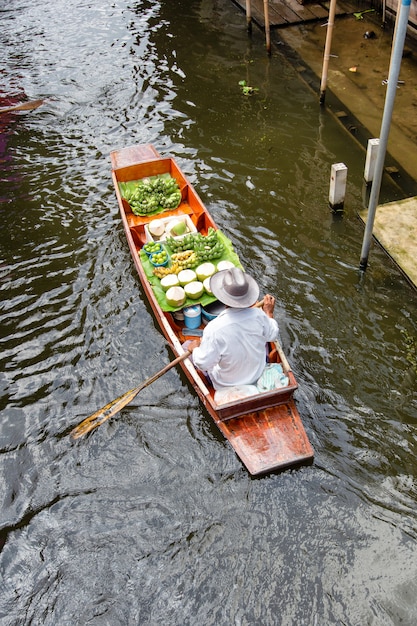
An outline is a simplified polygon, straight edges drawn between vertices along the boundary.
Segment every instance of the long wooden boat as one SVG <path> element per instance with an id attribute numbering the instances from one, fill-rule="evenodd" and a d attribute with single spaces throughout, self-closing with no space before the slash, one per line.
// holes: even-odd
<path id="1" fill-rule="evenodd" d="M 246 397 L 223 404 L 215 404 L 213 388 L 202 372 L 197 370 L 189 358 L 179 363 L 186 376 L 213 420 L 252 475 L 258 475 L 312 461 L 314 454 L 295 404 L 293 395 L 298 386 L 293 373 L 279 343 L 269 345 L 269 360 L 280 364 L 289 380 L 287 386 Z M 144 247 L 149 241 L 149 223 L 155 219 L 155 215 L 133 213 L 131 206 L 124 196 L 123 190 L 127 184 L 134 184 L 139 180 L 168 175 L 176 180 L 181 192 L 181 200 L 178 207 L 158 214 L 158 218 L 188 216 L 198 233 L 206 237 L 210 229 L 215 229 L 219 237 L 221 233 L 196 192 L 174 160 L 170 158 L 163 158 L 151 144 L 123 148 L 111 153 L 112 178 L 127 239 L 133 260 L 145 293 L 163 334 L 168 341 L 176 358 L 184 353 L 183 344 L 193 332 L 185 328 L 183 321 L 178 320 L 174 309 L 164 302 L 159 280 L 150 272 Z M 210 299 L 210 294 L 201 298 L 202 305 Z M 186 301 L 185 305 L 196 304 L 199 300 Z M 236 264 L 240 264 L 238 256 L 232 254 Z M 203 325 L 195 333 L 201 332 Z"/>

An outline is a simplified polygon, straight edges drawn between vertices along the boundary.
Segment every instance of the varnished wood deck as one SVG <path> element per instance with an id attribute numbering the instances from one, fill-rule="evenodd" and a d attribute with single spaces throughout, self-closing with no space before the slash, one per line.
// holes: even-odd
<path id="1" fill-rule="evenodd" d="M 269 0 L 269 20 L 271 29 L 284 27 L 297 24 L 325 20 L 328 16 L 328 3 L 318 3 L 314 2 L 306 4 L 301 4 L 296 0 Z M 263 0 L 251 0 L 251 13 L 252 19 L 260 28 L 265 29 L 264 8 Z M 349 11 L 345 5 L 340 4 L 336 8 L 336 15 L 344 15 Z M 246 0 L 233 0 L 243 11 L 246 15 Z"/>

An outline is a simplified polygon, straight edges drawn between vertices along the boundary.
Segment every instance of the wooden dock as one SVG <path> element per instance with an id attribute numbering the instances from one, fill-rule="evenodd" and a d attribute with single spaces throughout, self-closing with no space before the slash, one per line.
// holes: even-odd
<path id="1" fill-rule="evenodd" d="M 320 3 L 314 2 L 303 4 L 296 0 L 269 0 L 268 4 L 269 22 L 270 29 L 276 29 L 297 24 L 320 21 L 327 19 L 329 12 L 327 2 Z M 261 29 L 265 29 L 264 3 L 263 0 L 251 0 L 251 13 L 252 21 L 256 23 Z M 343 15 L 350 11 L 342 4 L 336 8 L 336 15 Z M 243 11 L 246 15 L 246 0 L 233 0 Z"/>
<path id="2" fill-rule="evenodd" d="M 415 236 L 417 221 L 417 197 L 412 197 L 378 206 L 375 215 L 373 231 L 373 236 L 390 256 L 404 275 L 413 286 L 417 288 L 417 241 Z M 367 209 L 361 212 L 359 216 L 366 225 L 368 213 Z"/>
<path id="3" fill-rule="evenodd" d="M 329 87 L 338 101 L 335 115 L 366 149 L 369 137 L 378 137 L 384 108 L 385 92 L 380 89 L 381 79 L 386 77 L 391 53 L 391 38 L 388 33 L 384 39 L 381 34 L 377 38 L 377 48 L 368 49 L 364 47 L 363 31 L 370 27 L 379 26 L 378 16 L 371 14 L 362 21 L 355 12 L 359 8 L 350 0 L 337 0 L 336 17 L 343 19 L 343 37 L 335 40 L 329 77 Z M 385 167 L 385 172 L 395 180 L 400 177 L 404 194 L 411 197 L 377 206 L 372 236 L 391 258 L 412 286 L 417 289 L 417 197 L 415 190 L 417 178 L 417 127 L 410 112 L 417 103 L 415 94 L 416 54 L 402 59 L 402 75 L 404 82 L 393 113 L 387 157 L 396 159 L 395 167 Z M 303 72 L 307 67 L 317 79 L 317 95 L 323 64 L 323 56 L 327 28 L 322 28 L 328 21 L 329 2 L 310 2 L 303 4 L 297 0 L 268 0 L 269 27 L 271 31 L 282 30 L 278 38 L 287 45 L 287 50 L 295 51 L 298 71 Z M 264 0 L 251 0 L 251 21 L 265 32 Z M 232 0 L 242 11 L 246 15 L 246 0 Z M 361 66 L 359 73 L 351 73 L 352 59 Z M 367 219 L 367 209 L 357 213 L 359 217 L 365 224 Z M 409 40 L 409 49 L 414 49 Z M 345 20 L 346 15 L 352 18 Z"/>

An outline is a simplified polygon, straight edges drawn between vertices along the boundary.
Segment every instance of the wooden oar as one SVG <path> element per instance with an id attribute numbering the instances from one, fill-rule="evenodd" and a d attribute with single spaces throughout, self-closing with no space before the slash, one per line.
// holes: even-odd
<path id="1" fill-rule="evenodd" d="M 131 389 L 109 403 L 85 419 L 77 426 L 72 430 L 70 434 L 72 438 L 76 439 L 92 431 L 117 413 L 134 399 L 138 394 L 142 390 L 163 375 L 173 367 L 190 356 L 192 352 L 186 351 L 163 368 L 138 386 Z M 253 306 L 258 307 L 262 307 L 264 303 L 264 298 Z"/>
<path id="2" fill-rule="evenodd" d="M 0 113 L 6 113 L 16 111 L 26 111 L 35 109 L 42 105 L 46 101 L 42 99 L 40 100 L 30 101 L 23 103 L 18 104 L 5 107 L 0 107 Z"/>
<path id="3" fill-rule="evenodd" d="M 133 388 L 117 398 L 113 400 L 90 416 L 85 419 L 71 431 L 70 435 L 76 439 L 88 433 L 103 423 L 118 412 L 135 398 L 139 392 L 163 375 L 176 365 L 190 356 L 191 352 L 186 351 L 171 362 L 158 372 L 143 382 L 138 386 Z"/>

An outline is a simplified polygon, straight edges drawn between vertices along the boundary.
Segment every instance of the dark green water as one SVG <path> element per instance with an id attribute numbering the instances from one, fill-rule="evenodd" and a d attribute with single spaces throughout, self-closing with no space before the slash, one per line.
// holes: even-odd
<path id="1" fill-rule="evenodd" d="M 404 333 L 416 338 L 417 295 L 382 251 L 373 246 L 366 278 L 357 276 L 363 229 L 355 214 L 362 207 L 364 153 L 318 105 L 318 98 L 305 87 L 279 47 L 268 60 L 261 32 L 247 38 L 244 15 L 228 0 L 80 2 L 12 0 L 1 8 L 2 98 L 50 98 L 39 110 L 1 118 L 1 391 L 0 446 L 1 489 L 0 618 L 2 625 L 195 625 L 410 625 L 416 623 L 417 563 L 417 402 L 415 377 L 409 364 Z M 275 293 L 283 344 L 300 385 L 296 402 L 316 454 L 314 465 L 252 480 L 197 400 L 179 371 L 174 370 L 145 390 L 121 414 L 87 438 L 72 443 L 67 432 L 84 417 L 161 368 L 172 357 L 145 302 L 129 256 L 111 185 L 109 151 L 136 143 L 153 143 L 161 153 L 175 157 L 264 293 Z M 330 167 L 340 161 L 349 167 L 344 220 L 335 220 L 328 208 Z M 241 95 L 240 79 L 260 89 L 251 99 Z M 392 200 L 398 192 L 384 184 L 381 201 Z"/>

